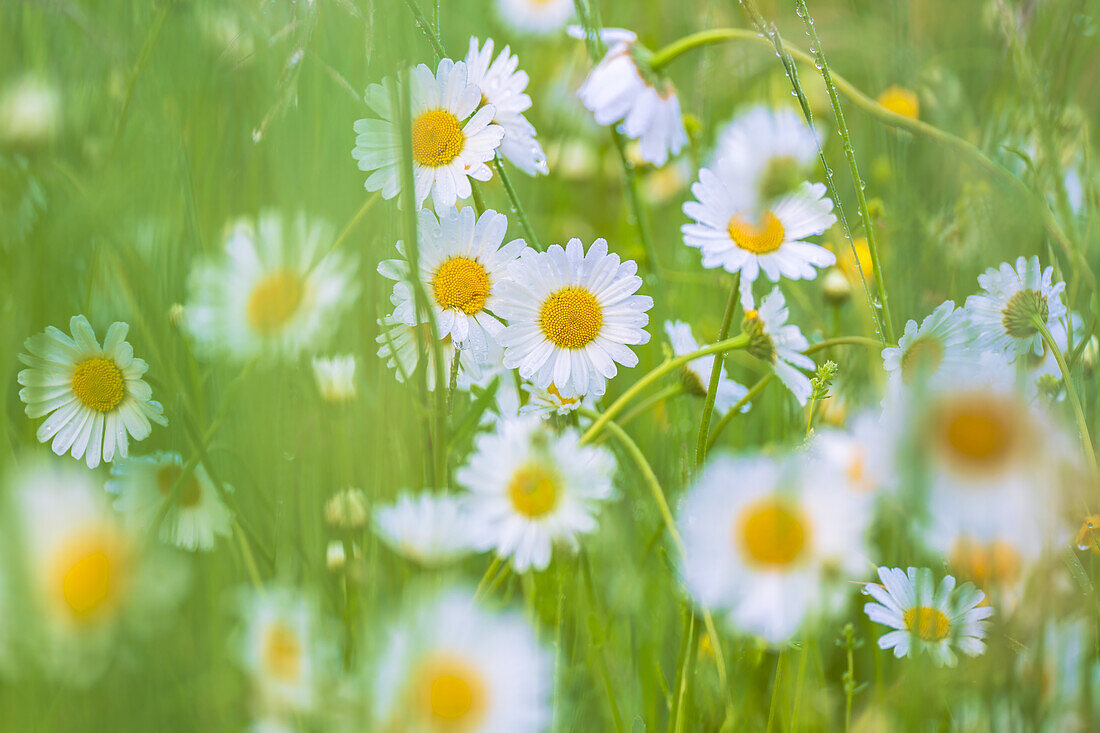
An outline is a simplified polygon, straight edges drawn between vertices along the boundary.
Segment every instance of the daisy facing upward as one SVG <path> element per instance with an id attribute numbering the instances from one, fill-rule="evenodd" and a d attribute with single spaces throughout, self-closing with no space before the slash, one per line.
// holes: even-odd
<path id="1" fill-rule="evenodd" d="M 151 432 L 151 422 L 167 425 L 161 404 L 152 400 L 152 390 L 142 378 L 149 367 L 144 360 L 134 358 L 133 348 L 125 339 L 129 326 L 117 321 L 109 327 L 101 347 L 86 316 L 78 315 L 70 320 L 71 337 L 53 326 L 25 341 L 26 351 L 18 357 L 28 368 L 19 372 L 20 398 L 26 405 L 25 412 L 30 418 L 47 417 L 35 434 L 40 442 L 51 442 L 51 447 L 58 456 L 70 452 L 75 459 L 84 458 L 89 468 L 128 454 L 129 438 L 144 440 Z"/>
<path id="2" fill-rule="evenodd" d="M 412 150 L 416 207 L 420 208 L 430 194 L 437 212 L 471 196 L 470 179 L 487 182 L 493 174 L 487 163 L 492 160 L 505 134 L 505 128 L 492 122 L 497 110 L 492 104 L 482 104 L 482 89 L 469 82 L 466 63 L 440 59 L 435 73 L 422 63 L 410 73 L 410 98 Z M 379 117 L 358 120 L 355 124 L 356 144 L 352 154 L 361 170 L 369 173 L 364 186 L 369 191 L 380 191 L 384 199 L 393 199 L 401 191 L 401 135 L 397 127 L 402 114 L 394 106 L 394 81 L 389 79 L 367 88 L 365 102 Z"/>
<path id="3" fill-rule="evenodd" d="M 654 305 L 652 297 L 635 294 L 642 282 L 633 261 L 622 262 L 616 254 L 610 254 L 605 239 L 597 239 L 585 253 L 581 240 L 573 238 L 565 248 L 554 244 L 544 253 L 527 248 L 509 270 L 511 279 L 501 284 L 499 313 L 509 324 L 501 336 L 504 367 L 518 369 L 521 377 L 546 390 L 553 384 L 562 397 L 605 393 L 606 381 L 617 373 L 616 362 L 632 368 L 639 360 L 629 346 L 649 342 L 647 311 Z"/>

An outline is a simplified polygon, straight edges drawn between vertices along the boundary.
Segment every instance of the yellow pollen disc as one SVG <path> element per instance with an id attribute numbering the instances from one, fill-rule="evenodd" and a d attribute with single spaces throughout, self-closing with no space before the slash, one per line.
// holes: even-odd
<path id="1" fill-rule="evenodd" d="M 93 357 L 82 362 L 76 366 L 72 379 L 72 389 L 79 400 L 87 407 L 98 412 L 107 412 L 118 406 L 126 395 L 124 378 L 119 368 L 112 360 L 101 357 Z"/>
<path id="2" fill-rule="evenodd" d="M 979 470 L 993 469 L 1012 459 L 1020 442 L 1018 419 L 1007 406 L 991 397 L 983 395 L 971 395 L 959 398 L 940 408 L 937 423 L 938 438 L 942 449 L 948 458 L 964 467 Z"/>
<path id="3" fill-rule="evenodd" d="M 945 638 L 949 632 L 951 624 L 949 620 L 943 612 L 936 608 L 925 606 L 921 606 L 908 609 L 904 612 L 903 619 L 907 629 L 926 641 L 939 641 Z"/>
<path id="4" fill-rule="evenodd" d="M 555 397 L 557 399 L 563 404 L 568 405 L 576 404 L 580 399 L 576 397 L 572 398 L 566 398 L 562 397 L 559 391 L 554 383 L 551 383 L 548 389 L 548 393 Z"/>
<path id="5" fill-rule="evenodd" d="M 783 243 L 785 232 L 783 225 L 771 211 L 765 211 L 758 223 L 753 223 L 738 214 L 731 218 L 728 225 L 729 236 L 738 247 L 756 254 L 764 254 L 778 250 Z"/>
<path id="6" fill-rule="evenodd" d="M 423 716 L 434 724 L 433 729 L 452 731 L 472 729 L 483 716 L 487 703 L 485 685 L 479 674 L 462 661 L 449 659 L 436 659 L 426 665 L 419 675 L 418 696 Z"/>
<path id="7" fill-rule="evenodd" d="M 904 382 L 911 383 L 914 378 L 920 375 L 929 375 L 939 367 L 943 360 L 944 350 L 942 343 L 938 339 L 928 336 L 924 336 L 917 339 L 902 353 L 900 361 L 900 370 Z"/>
<path id="8" fill-rule="evenodd" d="M 591 343 L 599 334 L 603 323 L 602 309 L 595 296 L 587 290 L 581 287 L 572 286 L 560 290 L 547 297 L 540 310 L 539 323 L 542 333 L 552 344 L 565 349 L 580 349 Z"/>
<path id="9" fill-rule="evenodd" d="M 490 283 L 488 274 L 484 266 L 477 260 L 465 257 L 452 257 L 441 264 L 432 278 L 432 287 L 435 300 L 441 308 L 461 310 L 468 315 L 473 315 L 483 310 L 490 291 Z"/>
<path id="10" fill-rule="evenodd" d="M 556 506 L 558 475 L 553 470 L 537 463 L 528 463 L 516 470 L 509 483 L 508 490 L 514 509 L 519 513 L 530 518 L 537 518 L 551 511 Z"/>
<path id="11" fill-rule="evenodd" d="M 94 532 L 74 541 L 60 553 L 54 565 L 53 576 L 63 607 L 75 621 L 83 623 L 92 622 L 118 603 L 122 583 L 125 573 L 125 559 L 117 538 L 106 532 Z"/>
<path id="12" fill-rule="evenodd" d="M 261 662 L 263 667 L 273 676 L 282 681 L 292 682 L 298 679 L 300 673 L 302 648 L 299 639 L 295 632 L 284 624 L 275 622 L 266 630 L 261 648 Z"/>
<path id="13" fill-rule="evenodd" d="M 165 497 L 169 496 L 172 489 L 180 478 L 183 470 L 177 466 L 169 464 L 159 468 L 156 475 L 157 486 L 160 493 Z M 178 502 L 181 507 L 192 507 L 198 504 L 202 495 L 201 487 L 193 471 L 181 488 Z"/>
<path id="14" fill-rule="evenodd" d="M 766 498 L 749 507 L 741 517 L 737 529 L 737 538 L 748 556 L 758 563 L 770 566 L 787 566 L 798 560 L 805 548 L 809 532 L 798 511 L 787 502 L 776 498 Z"/>
<path id="15" fill-rule="evenodd" d="M 441 167 L 449 164 L 460 154 L 464 146 L 465 136 L 461 128 L 460 121 L 451 113 L 442 109 L 434 109 L 421 114 L 412 124 L 412 152 L 414 160 L 422 166 L 433 168 Z"/>
<path id="16" fill-rule="evenodd" d="M 273 335 L 289 322 L 296 312 L 301 303 L 304 292 L 304 283 L 299 275 L 287 269 L 278 269 L 263 278 L 254 286 L 247 303 L 247 317 L 249 324 L 263 335 Z"/>

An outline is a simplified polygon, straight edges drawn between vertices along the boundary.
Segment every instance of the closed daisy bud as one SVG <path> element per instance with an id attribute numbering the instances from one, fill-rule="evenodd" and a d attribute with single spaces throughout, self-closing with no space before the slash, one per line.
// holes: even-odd
<path id="1" fill-rule="evenodd" d="M 324 505 L 324 519 L 332 528 L 354 531 L 364 528 L 369 518 L 369 508 L 367 498 L 362 490 L 355 488 L 348 488 L 333 495 Z"/>
<path id="2" fill-rule="evenodd" d="M 833 267 L 827 271 L 822 283 L 823 294 L 827 302 L 835 306 L 842 305 L 850 299 L 852 291 L 852 286 L 848 279 L 839 268 Z"/>
<path id="3" fill-rule="evenodd" d="M 326 566 L 329 571 L 337 572 L 343 569 L 346 563 L 346 555 L 343 541 L 338 540 L 331 540 L 326 549 Z"/>
<path id="4" fill-rule="evenodd" d="M 355 355 L 345 355 L 326 358 L 314 358 L 312 363 L 315 380 L 319 391 L 324 400 L 331 403 L 346 403 L 356 398 L 357 390 L 355 381 L 356 361 Z"/>

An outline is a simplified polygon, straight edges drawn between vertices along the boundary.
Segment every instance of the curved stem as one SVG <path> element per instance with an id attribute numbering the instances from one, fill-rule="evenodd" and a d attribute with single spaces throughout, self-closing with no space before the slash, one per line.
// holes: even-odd
<path id="1" fill-rule="evenodd" d="M 715 357 L 713 362 L 703 409 L 696 449 L 696 466 L 700 465 L 705 458 L 708 447 L 707 439 L 709 435 L 710 424 L 719 383 L 722 375 L 723 361 L 723 354 L 719 353 Z M 727 338 L 738 301 L 740 278 L 740 272 L 735 276 L 723 318 L 718 338 L 719 342 Z"/>
<path id="2" fill-rule="evenodd" d="M 581 438 L 581 444 L 589 442 L 633 399 L 646 388 L 675 369 L 699 357 L 747 347 L 750 337 L 746 334 L 740 334 L 735 337 L 709 345 L 693 352 L 667 360 L 646 374 L 623 393 L 603 414 L 598 416 Z"/>
<path id="3" fill-rule="evenodd" d="M 1063 253 L 1081 269 L 1090 286 L 1096 286 L 1096 280 L 1085 258 L 1074 249 L 1067 236 L 1044 201 L 1008 169 L 990 159 L 974 144 L 925 122 L 900 115 L 885 108 L 840 75 L 832 73 L 831 78 L 837 90 L 861 109 L 882 124 L 933 140 L 967 157 L 981 168 L 1010 187 L 1036 207 L 1050 236 L 1057 242 Z M 656 70 L 662 68 L 686 52 L 698 47 L 719 42 L 744 40 L 772 47 L 771 41 L 752 30 L 736 28 L 723 28 L 704 31 L 684 37 L 658 50 L 650 62 Z M 812 65 L 816 62 L 812 55 L 799 49 L 786 46 L 786 50 L 792 57 L 805 64 Z"/>
<path id="4" fill-rule="evenodd" d="M 1085 414 L 1071 374 L 1063 353 L 1053 338 L 1045 323 L 1036 318 L 1035 324 L 1041 335 L 1044 342 L 1053 354 L 1061 372 L 1067 395 L 1071 404 L 1077 424 L 1082 444 L 1094 476 L 1097 474 L 1098 466 L 1094 447 Z"/>

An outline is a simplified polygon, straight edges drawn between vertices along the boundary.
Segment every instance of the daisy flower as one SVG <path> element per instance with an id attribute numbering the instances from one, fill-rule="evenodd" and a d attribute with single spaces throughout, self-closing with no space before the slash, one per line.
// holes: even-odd
<path id="1" fill-rule="evenodd" d="M 548 35 L 563 29 L 575 12 L 574 0 L 496 0 L 497 11 L 503 21 L 516 31 L 533 35 Z"/>
<path id="2" fill-rule="evenodd" d="M 503 128 L 504 135 L 500 144 L 499 153 L 529 175 L 548 174 L 546 156 L 537 139 L 535 129 L 523 114 L 532 104 L 530 97 L 524 91 L 528 83 L 527 72 L 517 71 L 518 57 L 511 54 L 508 45 L 493 59 L 494 45 L 492 39 L 487 39 L 481 49 L 477 38 L 471 38 L 465 62 L 468 69 L 468 82 L 481 88 L 482 104 L 492 105 L 495 109 L 494 123 Z"/>
<path id="3" fill-rule="evenodd" d="M 895 657 L 900 658 L 923 652 L 929 653 L 937 666 L 956 666 L 957 660 L 954 647 L 969 656 L 979 656 L 984 650 L 985 620 L 993 614 L 993 607 L 980 605 L 985 595 L 968 583 L 956 588 L 954 576 L 946 575 L 936 588 L 931 569 L 910 567 L 907 572 L 899 568 L 880 567 L 878 571 L 882 584 L 867 583 L 863 592 L 875 599 L 864 606 L 865 613 L 872 621 L 894 628 L 879 639 L 879 648 L 893 650 Z"/>
<path id="4" fill-rule="evenodd" d="M 378 506 L 373 510 L 373 524 L 376 532 L 393 551 L 423 565 L 434 566 L 454 560 L 470 551 L 470 541 L 460 501 L 456 497 L 444 494 L 438 495 L 426 492 L 415 496 L 406 493 L 399 496 L 394 504 Z"/>
<path id="5" fill-rule="evenodd" d="M 787 323 L 788 311 L 783 295 L 777 286 L 761 302 L 759 309 L 747 309 L 741 329 L 750 335 L 749 353 L 771 364 L 776 376 L 794 395 L 800 404 L 804 405 L 812 392 L 811 382 L 800 370 L 814 370 L 815 366 L 811 358 L 802 353 L 810 345 L 796 325 Z"/>
<path id="6" fill-rule="evenodd" d="M 26 340 L 19 360 L 28 367 L 18 373 L 17 380 L 22 387 L 19 394 L 29 418 L 47 417 L 35 434 L 40 443 L 51 442 L 51 448 L 58 456 L 70 452 L 73 458 L 84 459 L 90 468 L 128 454 L 129 438 L 144 440 L 151 432 L 151 422 L 166 426 L 162 405 L 152 399 L 152 390 L 142 378 L 149 367 L 144 360 L 134 358 L 133 348 L 125 339 L 129 326 L 117 321 L 108 328 L 102 347 L 85 315 L 77 315 L 70 319 L 71 336 L 52 326 Z"/>
<path id="7" fill-rule="evenodd" d="M 681 379 L 687 393 L 700 397 L 706 397 L 715 355 L 707 355 L 691 361 L 681 369 Z M 720 412 L 725 412 L 742 399 L 749 392 L 744 386 L 728 378 L 723 367 L 717 387 L 717 392 L 714 402 L 714 408 Z M 690 326 L 683 322 L 665 322 L 665 330 L 670 340 L 675 357 L 696 351 L 700 348 L 692 334 Z M 751 405 L 747 404 L 742 408 L 742 412 L 749 410 Z"/>
<path id="8" fill-rule="evenodd" d="M 611 479 L 615 468 L 614 459 L 606 448 L 580 445 L 577 431 L 569 429 L 558 435 L 546 430 L 539 418 L 533 416 L 501 421 L 495 433 L 480 435 L 475 443 L 476 451 L 456 474 L 457 482 L 469 492 L 465 499 L 470 538 L 475 548 L 482 551 L 494 549 L 501 558 L 510 558 L 516 571 L 521 572 L 531 567 L 542 571 L 549 565 L 553 545 L 563 545 L 574 552 L 578 545 L 578 535 L 592 533 L 597 527 L 596 515 L 601 504 L 613 495 Z"/>
<path id="9" fill-rule="evenodd" d="M 504 326 L 494 315 L 499 303 L 498 292 L 509 268 L 526 245 L 520 238 L 503 244 L 508 218 L 492 210 L 487 210 L 478 217 L 471 206 L 460 209 L 444 209 L 438 218 L 429 210 L 419 211 L 419 272 L 424 290 L 431 302 L 441 339 L 450 337 L 458 348 L 470 348 L 478 359 L 486 358 L 490 342 L 497 342 Z M 379 274 L 396 281 L 391 299 L 395 307 L 393 318 L 412 327 L 418 324 L 414 291 L 409 281 L 410 267 L 404 259 L 383 260 L 378 267 Z M 403 253 L 400 242 L 397 249 Z"/>
<path id="10" fill-rule="evenodd" d="M 858 577 L 863 565 L 863 535 L 869 520 L 868 504 L 849 491 L 839 490 L 830 482 L 821 482 L 803 471 L 797 458 L 780 461 L 766 456 L 718 457 L 708 462 L 680 503 L 677 524 L 685 547 L 681 570 L 687 590 L 701 607 L 724 611 L 732 627 L 760 636 L 775 645 L 791 637 L 807 617 L 836 605 L 838 581 Z"/>
<path id="11" fill-rule="evenodd" d="M 498 314 L 509 322 L 499 339 L 504 349 L 503 365 L 508 369 L 518 368 L 521 377 L 546 390 L 553 383 L 562 397 L 604 394 L 607 380 L 617 373 L 616 362 L 631 368 L 639 361 L 629 346 L 649 342 L 647 311 L 654 305 L 652 297 L 634 294 L 642 284 L 634 261 L 621 262 L 618 255 L 610 254 L 605 239 L 597 239 L 586 253 L 579 239 L 573 238 L 565 248 L 552 244 L 545 253 L 527 248 L 509 271 L 511 279 L 500 284 Z"/>
<path id="12" fill-rule="evenodd" d="M 283 588 L 268 588 L 263 591 L 251 590 L 242 593 L 239 602 L 243 625 L 235 642 L 239 663 L 250 676 L 260 709 L 269 714 L 306 713 L 315 707 L 321 682 L 332 652 L 314 604 L 294 591 Z"/>
<path id="13" fill-rule="evenodd" d="M 592 112 L 598 125 L 609 125 L 621 122 L 621 128 L 626 137 L 639 140 L 641 158 L 658 166 L 664 165 L 670 154 L 676 155 L 687 142 L 687 135 L 683 124 L 679 102 L 671 82 L 654 72 L 645 57 L 650 53 L 639 44 L 634 33 L 621 29 L 603 29 L 600 37 L 610 46 L 604 57 L 588 76 L 577 93 L 583 105 Z M 580 38 L 584 37 L 584 29 L 570 28 L 570 34 Z"/>
<path id="14" fill-rule="evenodd" d="M 288 227 L 277 213 L 267 211 L 255 222 L 240 219 L 228 229 L 223 257 L 198 263 L 189 279 L 190 299 L 184 309 L 184 327 L 204 354 L 223 356 L 242 362 L 261 355 L 290 359 L 304 351 L 321 347 L 337 325 L 340 316 L 354 303 L 359 293 L 355 277 L 356 263 L 342 251 L 327 251 L 333 239 L 330 226 L 299 214 Z"/>
<path id="15" fill-rule="evenodd" d="M 156 520 L 160 521 L 159 537 L 163 541 L 186 550 L 212 550 L 217 536 L 228 537 L 231 532 L 232 515 L 221 500 L 213 483 L 202 464 L 197 464 L 181 486 L 177 501 L 170 503 L 164 516 L 160 517 L 175 485 L 183 476 L 184 462 L 179 454 L 158 452 L 150 456 L 134 457 L 118 461 L 111 468 L 111 478 L 106 484 L 107 491 L 116 496 L 114 508 L 130 520 L 136 529 L 148 533 Z"/>
<path id="16" fill-rule="evenodd" d="M 741 114 L 728 124 L 719 135 L 713 168 L 731 189 L 738 192 L 750 203 L 749 208 L 755 209 L 797 189 L 808 177 L 819 157 L 820 136 L 804 122 L 803 116 L 791 109 L 772 109 L 759 105 Z"/>
<path id="17" fill-rule="evenodd" d="M 918 325 L 913 319 L 908 321 L 897 347 L 889 347 L 881 350 L 885 370 L 892 379 L 899 379 L 908 385 L 918 378 L 931 378 L 941 373 L 952 372 L 973 363 L 973 356 L 970 348 L 972 339 L 965 310 L 957 307 L 949 300 L 942 303 Z"/>
<path id="18" fill-rule="evenodd" d="M 357 395 L 355 376 L 357 361 L 353 354 L 328 357 L 315 357 L 312 361 L 313 371 L 318 390 L 324 400 L 331 403 L 344 403 L 352 401 Z"/>
<path id="19" fill-rule="evenodd" d="M 387 646 L 374 665 L 374 710 L 377 730 L 417 733 L 535 733 L 546 730 L 551 721 L 552 656 L 539 644 L 532 628 L 517 612 L 491 612 L 476 605 L 470 593 L 451 589 L 413 613 L 407 614 L 389 631 Z"/>
<path id="20" fill-rule="evenodd" d="M 546 419 L 551 415 L 568 415 L 582 406 L 589 406 L 584 397 L 563 397 L 553 383 L 545 390 L 530 384 L 524 383 L 521 388 L 529 395 L 528 403 L 519 409 L 519 415 L 538 415 Z"/>
<path id="21" fill-rule="evenodd" d="M 836 256 L 824 247 L 804 241 L 808 237 L 821 234 L 835 223 L 832 201 L 825 194 L 825 185 L 820 183 L 804 183 L 798 188 L 759 208 L 753 196 L 741 190 L 742 182 L 722 177 L 721 170 L 702 168 L 691 190 L 696 200 L 685 202 L 683 212 L 694 221 L 682 226 L 681 230 L 686 246 L 700 248 L 703 266 L 707 268 L 721 267 L 731 273 L 741 273 L 740 285 L 742 304 L 747 310 L 752 307 L 752 287 L 761 272 L 774 283 L 783 277 L 795 280 L 816 278 L 817 269 L 834 265 Z"/>
<path id="22" fill-rule="evenodd" d="M 808 458 L 820 476 L 835 478 L 844 489 L 871 500 L 878 492 L 895 487 L 896 479 L 892 442 L 886 438 L 884 425 L 878 413 L 866 411 L 852 417 L 849 429 L 843 430 L 833 427 L 823 427 L 815 431 L 807 447 Z"/>
<path id="23" fill-rule="evenodd" d="M 420 64 L 410 74 L 410 104 L 415 203 L 419 209 L 430 194 L 436 211 L 442 211 L 471 196 L 470 179 L 487 182 L 493 173 L 487 163 L 493 159 L 505 133 L 504 128 L 492 122 L 497 110 L 492 104 L 482 105 L 482 89 L 469 81 L 466 63 L 440 59 L 435 75 L 427 66 Z M 401 154 L 400 112 L 393 107 L 394 80 L 388 78 L 381 84 L 370 84 L 365 95 L 366 104 L 380 119 L 367 118 L 355 121 L 356 145 L 352 154 L 361 170 L 369 173 L 365 183 L 366 191 L 380 191 L 385 200 L 394 198 L 401 190 Z"/>
<path id="24" fill-rule="evenodd" d="M 127 635 L 153 633 L 159 620 L 167 619 L 187 588 L 187 569 L 162 552 L 146 552 L 144 535 L 133 532 L 112 511 L 102 487 L 92 473 L 61 464 L 32 462 L 13 475 L 7 488 L 10 501 L 4 509 L 12 530 L 2 547 L 5 591 L 19 600 L 19 613 L 3 621 L 18 624 L 11 640 L 26 657 L 16 668 L 32 663 L 54 677 L 76 684 L 88 684 L 103 672 Z"/>
<path id="25" fill-rule="evenodd" d="M 409 326 L 391 316 L 378 320 L 381 332 L 375 339 L 379 346 L 377 355 L 385 361 L 388 367 L 395 370 L 395 376 L 399 382 L 404 382 L 414 375 L 419 364 L 421 348 L 426 354 L 427 369 L 426 374 L 428 391 L 433 391 L 435 387 L 435 376 L 434 357 L 428 324 Z M 442 358 L 442 371 L 444 380 L 449 379 L 451 365 L 456 353 L 459 359 L 459 386 L 464 388 L 473 380 L 480 379 L 483 373 L 481 362 L 470 349 L 456 349 L 451 338 L 444 338 L 439 345 Z M 494 350 L 500 349 L 491 345 L 489 351 L 491 356 Z"/>
<path id="26" fill-rule="evenodd" d="M 1041 335 L 1035 324 L 1036 319 L 1051 330 L 1066 313 L 1061 294 L 1065 287 L 1065 282 L 1053 283 L 1053 267 L 1041 268 L 1038 258 L 1034 256 L 1029 259 L 1019 256 L 1014 267 L 1004 262 L 997 268 L 991 268 L 977 278 L 983 292 L 968 297 L 965 308 L 975 329 L 979 351 L 990 350 L 1005 353 L 1011 362 L 1030 353 L 1041 357 L 1044 348 Z"/>

